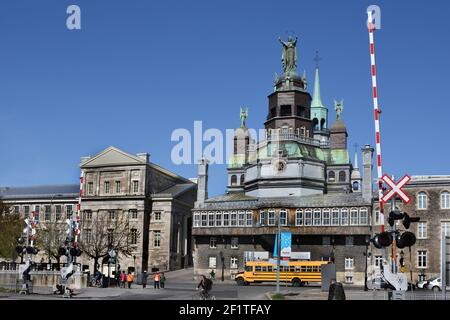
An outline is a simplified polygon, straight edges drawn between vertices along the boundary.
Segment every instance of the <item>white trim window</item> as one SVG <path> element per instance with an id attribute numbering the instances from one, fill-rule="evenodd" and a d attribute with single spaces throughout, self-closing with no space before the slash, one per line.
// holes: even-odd
<path id="1" fill-rule="evenodd" d="M 427 268 L 428 257 L 427 256 L 427 251 L 425 250 L 418 250 L 417 255 L 417 267 L 420 268 Z"/>
<path id="2" fill-rule="evenodd" d="M 216 217 L 215 222 L 215 226 L 217 227 L 221 227 L 222 225 L 222 212 L 218 211 L 215 214 Z"/>
<path id="3" fill-rule="evenodd" d="M 322 218 L 323 219 L 322 223 L 325 227 L 326 226 L 330 225 L 330 209 L 326 208 L 327 209 L 323 209 Z"/>
<path id="4" fill-rule="evenodd" d="M 208 226 L 210 227 L 214 227 L 215 225 L 215 213 L 213 212 L 208 212 Z"/>
<path id="5" fill-rule="evenodd" d="M 238 258 L 236 257 L 231 257 L 230 260 L 230 269 L 238 269 Z"/>
<path id="6" fill-rule="evenodd" d="M 321 224 L 321 210 L 319 209 L 314 209 L 314 218 L 313 222 L 314 226 L 320 226 Z"/>
<path id="7" fill-rule="evenodd" d="M 450 236 L 450 221 L 443 221 L 445 222 L 441 222 L 441 233 L 442 235 L 442 232 L 445 237 Z"/>
<path id="8" fill-rule="evenodd" d="M 334 226 L 338 226 L 339 224 L 339 209 L 337 208 L 333 208 L 332 211 L 332 217 L 331 224 Z"/>
<path id="9" fill-rule="evenodd" d="M 267 215 L 265 211 L 264 210 L 260 210 L 260 225 L 262 226 L 266 226 L 267 224 Z"/>
<path id="10" fill-rule="evenodd" d="M 208 260 L 209 263 L 208 264 L 209 268 L 216 268 L 217 264 L 217 257 L 215 256 L 210 256 Z"/>
<path id="11" fill-rule="evenodd" d="M 133 189 L 133 193 L 138 193 L 139 191 L 139 182 L 138 180 L 134 180 L 132 181 Z"/>
<path id="12" fill-rule="evenodd" d="M 194 227 L 200 227 L 200 214 L 199 212 L 195 212 L 194 215 Z"/>
<path id="13" fill-rule="evenodd" d="M 424 192 L 419 192 L 417 196 L 417 202 L 418 208 L 419 210 L 423 210 L 427 209 L 427 194 Z"/>
<path id="14" fill-rule="evenodd" d="M 376 208 L 375 211 L 375 218 L 374 216 L 375 223 L 373 224 L 377 225 L 380 225 L 381 223 L 381 219 L 380 212 L 379 208 Z"/>
<path id="15" fill-rule="evenodd" d="M 346 257 L 345 260 L 345 270 L 353 270 L 354 268 L 354 258 L 348 257 Z"/>
<path id="16" fill-rule="evenodd" d="M 358 225 L 358 209 L 356 208 L 351 208 L 350 213 L 350 225 Z"/>
<path id="17" fill-rule="evenodd" d="M 138 218 L 138 213 L 137 209 L 130 209 L 129 212 L 129 216 L 130 220 L 137 220 Z"/>
<path id="18" fill-rule="evenodd" d="M 231 249 L 238 249 L 239 238 L 237 237 L 232 237 L 231 240 Z"/>
<path id="19" fill-rule="evenodd" d="M 375 262 L 375 266 L 377 267 L 381 267 L 382 263 L 383 260 L 382 255 L 375 255 L 374 258 Z"/>
<path id="20" fill-rule="evenodd" d="M 224 227 L 228 227 L 230 222 L 229 219 L 229 212 L 225 211 L 223 213 L 223 225 Z"/>
<path id="21" fill-rule="evenodd" d="M 232 211 L 231 214 L 230 219 L 231 217 L 230 221 L 231 219 L 231 226 L 233 227 L 237 226 L 237 211 Z"/>
<path id="22" fill-rule="evenodd" d="M 217 247 L 217 238 L 215 237 L 211 237 L 210 240 L 210 244 L 209 248 L 212 249 L 216 249 Z"/>
<path id="23" fill-rule="evenodd" d="M 296 212 L 296 226 L 302 226 L 303 224 L 303 210 L 299 209 L 297 209 Z"/>
<path id="24" fill-rule="evenodd" d="M 418 222 L 418 226 L 417 224 L 418 229 L 417 236 L 418 234 L 418 239 L 426 239 L 427 237 L 427 223 L 425 222 Z"/>
<path id="25" fill-rule="evenodd" d="M 253 211 L 249 210 L 247 210 L 246 213 L 246 226 L 250 226 L 249 227 L 253 226 Z"/>
<path id="26" fill-rule="evenodd" d="M 207 212 L 203 211 L 201 213 L 201 227 L 207 227 Z"/>
<path id="27" fill-rule="evenodd" d="M 238 226 L 245 226 L 245 211 L 241 210 L 238 213 Z"/>
<path id="28" fill-rule="evenodd" d="M 269 209 L 268 212 L 268 225 L 270 226 L 274 226 L 275 224 L 275 210 L 273 209 Z"/>
<path id="29" fill-rule="evenodd" d="M 445 191 L 441 193 L 441 209 L 450 209 L 450 193 L 447 191 Z"/>
<path id="30" fill-rule="evenodd" d="M 312 224 L 312 210 L 310 209 L 306 209 L 305 212 L 305 218 L 304 225 L 307 226 L 311 226 Z"/>
<path id="31" fill-rule="evenodd" d="M 158 247 L 157 248 L 161 247 L 161 231 L 159 230 L 154 230 L 154 239 L 153 243 L 154 247 Z"/>
<path id="32" fill-rule="evenodd" d="M 360 208 L 360 212 L 359 223 L 361 225 L 367 225 L 369 224 L 368 213 L 368 209 L 366 208 Z"/>
<path id="33" fill-rule="evenodd" d="M 349 223 L 349 213 L 348 208 L 342 208 L 341 211 L 341 225 L 348 225 Z"/>
<path id="34" fill-rule="evenodd" d="M 288 224 L 288 219 L 287 210 L 285 209 L 281 209 L 279 213 L 280 215 L 280 224 L 283 226 L 287 226 Z"/>

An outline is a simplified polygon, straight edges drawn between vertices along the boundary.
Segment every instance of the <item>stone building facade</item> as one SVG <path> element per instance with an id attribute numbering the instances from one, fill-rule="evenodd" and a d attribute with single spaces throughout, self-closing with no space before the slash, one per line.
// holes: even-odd
<path id="1" fill-rule="evenodd" d="M 205 274 L 213 270 L 220 276 L 223 271 L 225 278 L 233 278 L 236 272 L 243 269 L 246 255 L 256 252 L 266 252 L 269 256 L 273 256 L 278 220 L 282 226 L 282 230 L 292 232 L 292 251 L 309 254 L 311 260 L 335 260 L 338 280 L 350 284 L 364 284 L 366 241 L 371 235 L 372 189 L 372 166 L 373 148 L 366 146 L 363 150 L 362 179 L 356 160 L 352 165 L 347 148 L 347 129 L 342 118 L 343 104 L 335 101 L 336 119 L 328 128 L 328 109 L 323 105 L 320 92 L 319 71 L 317 66 L 313 97 L 306 91 L 306 76 L 301 77 L 291 71 L 276 79 L 271 93 L 268 98 L 268 115 L 265 123 L 266 135 L 265 140 L 255 143 L 245 124 L 245 119 L 235 131 L 234 153 L 228 164 L 228 185 L 226 194 L 210 198 L 207 191 L 208 161 L 204 159 L 199 164 L 198 184 L 199 188 L 197 201 L 193 210 L 194 264 L 196 274 Z"/>
<path id="2" fill-rule="evenodd" d="M 401 259 L 399 254 L 403 251 L 405 266 L 405 271 L 410 282 L 411 275 L 410 271 L 412 268 L 412 282 L 423 279 L 428 279 L 432 277 L 441 275 L 441 243 L 444 236 L 450 236 L 450 176 L 412 176 L 410 181 L 404 188 L 405 192 L 413 199 L 409 204 L 404 204 L 399 198 L 396 202 L 396 206 L 403 212 L 407 212 L 411 217 L 420 217 L 420 222 L 411 224 L 408 230 L 414 233 L 416 237 L 416 244 L 411 247 L 411 258 L 408 248 L 401 249 L 397 249 L 397 260 Z M 369 270 L 369 274 L 374 273 L 379 273 L 379 262 L 384 253 L 388 258 L 392 257 L 391 247 L 389 247 L 386 253 L 373 247 L 372 250 L 371 264 L 375 266 L 374 270 Z M 379 226 L 384 222 L 379 219 L 379 207 L 377 199 L 374 205 L 374 232 L 379 232 Z M 391 203 L 385 204 L 385 217 L 391 210 Z M 405 229 L 401 221 L 397 221 L 397 226 L 399 230 L 404 231 Z M 385 218 L 385 230 L 389 230 L 390 226 Z M 447 280 L 449 277 L 450 263 L 447 263 Z"/>
<path id="3" fill-rule="evenodd" d="M 130 241 L 136 244 L 136 251 L 128 256 L 119 256 L 118 260 L 122 270 L 135 270 L 140 273 L 144 270 L 174 270 L 192 265 L 191 228 L 192 223 L 191 212 L 196 196 L 197 185 L 191 181 L 175 174 L 149 161 L 149 154 L 132 155 L 111 146 L 93 157 L 82 157 L 80 166 L 84 176 L 82 188 L 81 211 L 81 230 L 80 239 L 83 241 L 92 236 L 92 230 L 89 230 L 89 220 L 95 219 L 95 215 L 126 217 L 131 231 Z M 3 188 L 0 194 L 1 199 L 12 206 L 14 210 L 26 216 L 33 211 L 39 211 L 40 220 L 43 224 L 55 220 L 65 223 L 65 219 L 75 212 L 79 195 L 80 185 L 69 185 L 67 186 L 49 186 L 18 188 Z M 77 261 L 93 270 L 93 261 L 83 254 Z"/>

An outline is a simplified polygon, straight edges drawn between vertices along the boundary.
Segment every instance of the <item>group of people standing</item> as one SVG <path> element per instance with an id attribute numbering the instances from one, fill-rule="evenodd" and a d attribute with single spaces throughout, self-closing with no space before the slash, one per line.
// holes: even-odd
<path id="1" fill-rule="evenodd" d="M 131 284 L 132 284 L 134 280 L 134 276 L 130 270 L 127 275 L 124 270 L 123 272 L 118 272 L 116 275 L 116 281 L 117 287 L 126 288 L 127 283 L 129 288 L 131 289 Z"/>
<path id="2" fill-rule="evenodd" d="M 166 279 L 164 273 L 156 272 L 153 276 L 154 284 L 154 288 L 157 289 L 164 288 Z M 144 271 L 142 278 L 142 284 L 143 288 L 146 288 L 148 277 L 147 271 Z"/>

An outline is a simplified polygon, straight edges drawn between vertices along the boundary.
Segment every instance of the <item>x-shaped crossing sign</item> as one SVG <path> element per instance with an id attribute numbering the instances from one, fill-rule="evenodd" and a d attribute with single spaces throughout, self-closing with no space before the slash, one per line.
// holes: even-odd
<path id="1" fill-rule="evenodd" d="M 381 178 L 386 184 L 392 188 L 391 190 L 382 197 L 382 201 L 386 203 L 389 199 L 390 199 L 396 194 L 398 194 L 405 204 L 408 204 L 411 200 L 411 199 L 402 189 L 403 186 L 408 183 L 411 179 L 408 175 L 406 175 L 396 184 L 389 176 L 385 175 Z"/>

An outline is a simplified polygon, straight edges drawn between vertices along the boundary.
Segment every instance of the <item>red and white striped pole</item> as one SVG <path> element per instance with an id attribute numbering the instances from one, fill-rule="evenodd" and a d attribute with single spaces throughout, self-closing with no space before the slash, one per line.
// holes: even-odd
<path id="1" fill-rule="evenodd" d="M 80 233 L 80 229 L 81 211 L 81 199 L 83 195 L 83 187 L 84 177 L 84 173 L 85 172 L 81 171 L 80 180 L 80 184 L 79 197 L 77 206 L 77 210 L 75 222 L 75 233 L 74 246 L 77 246 L 78 238 L 78 237 Z"/>
<path id="2" fill-rule="evenodd" d="M 370 46 L 371 68 L 373 95 L 374 113 L 375 125 L 376 147 L 377 164 L 378 182 L 378 190 L 380 210 L 380 214 L 381 232 L 384 232 L 384 204 L 382 200 L 383 194 L 383 183 L 382 178 L 383 174 L 382 167 L 381 146 L 380 123 L 379 119 L 380 113 L 378 102 L 377 77 L 376 79 L 376 64 L 375 55 L 374 34 L 375 28 L 373 22 L 372 11 L 368 9 L 368 23 Z"/>

